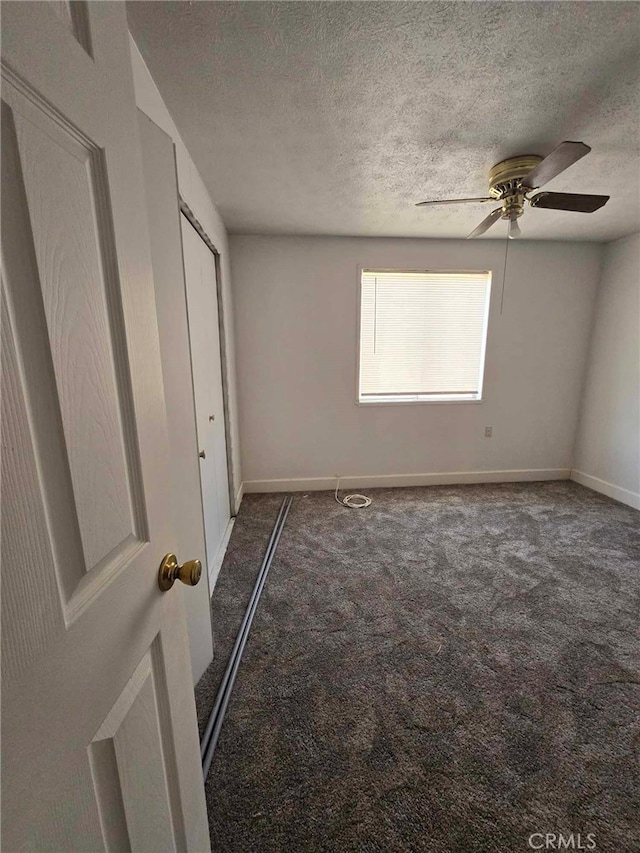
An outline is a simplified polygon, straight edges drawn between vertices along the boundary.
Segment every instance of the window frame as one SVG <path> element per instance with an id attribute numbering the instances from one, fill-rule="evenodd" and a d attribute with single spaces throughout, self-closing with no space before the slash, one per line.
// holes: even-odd
<path id="1" fill-rule="evenodd" d="M 477 405 L 484 403 L 484 382 L 493 278 L 493 271 L 489 269 L 443 269 L 421 268 L 405 268 L 370 266 L 358 266 L 357 306 L 356 311 L 356 360 L 355 383 L 355 405 L 364 407 L 379 406 L 464 405 Z M 486 308 L 483 327 L 482 348 L 480 359 L 479 389 L 477 397 L 472 398 L 452 397 L 448 399 L 427 398 L 417 399 L 383 399 L 381 394 L 378 399 L 362 400 L 360 392 L 361 330 L 362 292 L 362 275 L 368 272 L 433 274 L 446 275 L 467 274 L 488 275 L 488 282 L 486 300 Z"/>

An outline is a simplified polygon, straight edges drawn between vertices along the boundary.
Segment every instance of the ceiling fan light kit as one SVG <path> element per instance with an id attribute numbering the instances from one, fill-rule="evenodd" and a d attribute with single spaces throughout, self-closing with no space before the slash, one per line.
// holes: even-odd
<path id="1" fill-rule="evenodd" d="M 541 192 L 531 196 L 530 194 L 558 175 L 590 151 L 590 147 L 581 142 L 566 141 L 561 143 L 545 158 L 535 155 L 526 155 L 509 158 L 493 166 L 489 173 L 489 197 L 430 201 L 420 202 L 416 207 L 443 204 L 489 202 L 500 202 L 502 206 L 493 210 L 467 238 L 474 238 L 484 233 L 500 218 L 509 221 L 508 237 L 512 239 L 519 237 L 521 232 L 518 222 L 526 204 L 532 207 L 588 213 L 595 212 L 609 200 L 609 196 L 563 193 Z"/>

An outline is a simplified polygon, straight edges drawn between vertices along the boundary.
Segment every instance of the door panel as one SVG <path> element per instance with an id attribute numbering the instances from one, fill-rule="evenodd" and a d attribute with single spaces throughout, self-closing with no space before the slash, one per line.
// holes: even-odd
<path id="1" fill-rule="evenodd" d="M 163 554 L 174 550 L 168 466 L 169 453 L 152 279 L 124 4 L 116 3 L 69 4 L 70 19 L 58 3 L 11 3 L 3 7 L 2 172 L 2 404 L 3 850 L 209 850 L 208 832 L 181 589 L 160 593 L 156 575 Z M 87 24 L 81 39 L 78 20 Z M 177 555 L 184 560 L 204 554 Z"/>
<path id="2" fill-rule="evenodd" d="M 151 853 L 176 850 L 175 832 L 168 778 L 175 775 L 175 768 L 167 769 L 163 746 L 167 741 L 166 727 L 161 719 L 160 708 L 166 709 L 167 697 L 158 694 L 158 667 L 159 647 L 154 643 L 144 656 L 92 741 L 89 750 L 90 762 L 102 825 L 108 824 L 112 844 L 116 849 L 147 850 Z M 140 796 L 146 802 L 147 808 L 144 813 L 137 807 Z"/>
<path id="3" fill-rule="evenodd" d="M 29 220 L 36 269 L 29 282 L 31 306 L 40 303 L 47 335 L 55 397 L 65 444 L 65 455 L 74 497 L 84 566 L 72 563 L 80 575 L 60 577 L 65 601 L 69 604 L 85 573 L 108 574 L 123 563 L 122 556 L 147 537 L 139 460 L 131 425 L 133 421 L 131 390 L 127 374 L 115 247 L 104 162 L 99 150 L 87 140 L 79 141 L 9 85 L 4 95 L 3 145 L 21 173 L 23 198 L 18 187 L 13 199 Z M 81 588 L 86 601 L 86 582 Z"/>
<path id="4" fill-rule="evenodd" d="M 91 50 L 90 29 L 88 15 L 88 7 L 87 0 L 47 0 L 57 15 L 77 41 L 90 56 Z"/>
<path id="5" fill-rule="evenodd" d="M 34 658 L 43 654 L 64 625 L 55 573 L 50 568 L 56 564 L 48 526 L 48 514 L 39 483 L 39 472 L 29 433 L 29 416 L 20 380 L 13 330 L 9 322 L 8 311 L 3 283 L 2 298 L 2 416 L 2 529 L 1 533 L 3 578 L 2 601 L 2 615 L 11 614 L 11 626 L 14 643 L 9 647 L 3 630 L 2 667 L 3 683 L 10 684 L 25 670 Z M 7 566 L 20 566 L 13 583 L 6 582 Z M 25 547 L 29 556 L 28 560 L 24 559 Z"/>

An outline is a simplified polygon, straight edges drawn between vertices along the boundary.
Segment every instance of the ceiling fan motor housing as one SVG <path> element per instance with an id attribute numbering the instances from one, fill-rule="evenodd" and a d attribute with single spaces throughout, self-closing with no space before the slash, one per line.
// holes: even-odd
<path id="1" fill-rule="evenodd" d="M 503 205 L 502 219 L 510 219 L 514 213 L 517 218 L 522 215 L 525 201 L 525 194 L 530 188 L 522 187 L 522 179 L 542 161 L 542 157 L 535 155 L 525 155 L 506 159 L 493 166 L 489 174 L 489 181 L 490 185 L 489 192 L 490 196 L 502 201 Z"/>
<path id="2" fill-rule="evenodd" d="M 467 237 L 472 238 L 481 236 L 500 219 L 509 221 L 509 237 L 513 239 L 521 235 L 517 220 L 523 214 L 525 204 L 546 209 L 590 213 L 597 211 L 609 200 L 609 196 L 585 194 L 548 192 L 537 192 L 537 190 L 589 153 L 592 149 L 583 142 L 566 140 L 555 147 L 547 157 L 536 155 L 523 155 L 506 159 L 494 165 L 489 174 L 489 196 L 485 198 L 469 198 L 443 199 L 420 202 L 417 206 L 466 203 L 497 202 L 501 205 L 495 208 Z"/>

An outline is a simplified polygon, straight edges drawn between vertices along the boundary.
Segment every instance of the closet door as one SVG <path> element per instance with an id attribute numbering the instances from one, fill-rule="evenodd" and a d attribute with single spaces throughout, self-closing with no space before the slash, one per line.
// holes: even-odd
<path id="1" fill-rule="evenodd" d="M 187 219 L 181 215 L 187 300 L 198 441 L 207 556 L 210 578 L 217 564 L 219 553 L 230 519 L 226 439 L 223 399 L 219 321 L 215 257 Z"/>

